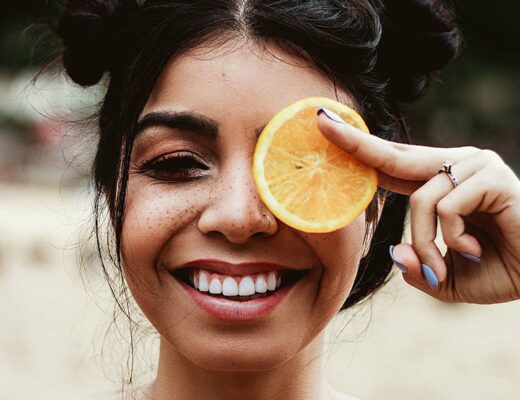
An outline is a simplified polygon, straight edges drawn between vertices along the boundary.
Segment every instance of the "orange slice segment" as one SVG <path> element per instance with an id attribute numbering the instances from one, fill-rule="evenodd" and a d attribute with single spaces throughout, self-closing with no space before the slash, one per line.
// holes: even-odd
<path id="1" fill-rule="evenodd" d="M 343 104 L 328 98 L 314 97 L 301 100 L 285 108 L 275 115 L 261 133 L 255 149 L 253 165 L 254 179 L 261 198 L 274 215 L 285 224 L 304 232 L 330 232 L 341 228 L 352 222 L 366 209 L 377 190 L 377 174 L 375 170 L 350 155 L 326 139 L 317 128 L 317 108 L 325 107 L 339 115 L 348 123 L 369 134 L 368 128 L 357 112 Z"/>

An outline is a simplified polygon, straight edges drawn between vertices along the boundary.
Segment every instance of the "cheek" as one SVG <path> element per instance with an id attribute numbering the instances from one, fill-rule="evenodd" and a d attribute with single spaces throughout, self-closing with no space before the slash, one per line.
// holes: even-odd
<path id="1" fill-rule="evenodd" d="M 335 232 L 324 234 L 302 234 L 309 245 L 312 247 L 319 258 L 322 266 L 322 271 L 319 281 L 319 291 L 316 304 L 320 304 L 324 316 L 331 317 L 335 315 L 350 293 L 358 270 L 359 264 L 363 255 L 363 239 L 365 232 L 365 216 L 363 214 L 346 227 Z"/>
<path id="2" fill-rule="evenodd" d="M 192 188 L 174 188 L 170 186 L 158 184 L 153 185 L 144 183 L 138 179 L 129 179 L 128 184 L 124 220 L 121 234 L 121 244 L 122 266 L 126 282 L 136 302 L 153 325 L 160 326 L 161 317 L 167 310 L 163 309 L 168 302 L 171 292 L 165 284 L 165 270 L 160 264 L 161 256 L 167 247 L 172 238 L 197 223 L 197 217 L 205 203 L 205 197 L 203 193 Z"/>
<path id="3" fill-rule="evenodd" d="M 194 223 L 203 202 L 200 197 L 188 190 L 174 190 L 161 185 L 149 186 L 135 184 L 129 179 L 124 221 L 122 229 L 121 248 L 125 269 L 130 272 L 138 270 L 141 277 L 156 270 L 156 263 L 164 247 L 172 236 Z"/>

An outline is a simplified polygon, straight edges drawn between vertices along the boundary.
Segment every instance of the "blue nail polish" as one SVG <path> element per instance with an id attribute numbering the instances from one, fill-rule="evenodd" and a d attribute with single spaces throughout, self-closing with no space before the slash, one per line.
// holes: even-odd
<path id="1" fill-rule="evenodd" d="M 321 113 L 325 113 L 326 116 L 331 120 L 337 123 L 339 123 L 344 124 L 345 122 L 341 117 L 332 111 L 328 109 L 324 108 L 319 108 L 317 111 L 317 116 L 321 115 Z"/>
<path id="2" fill-rule="evenodd" d="M 390 256 L 395 266 L 399 268 L 403 273 L 407 273 L 408 272 L 408 268 L 406 266 L 395 259 L 393 253 L 394 246 L 392 245 L 390 245 L 389 250 Z"/>
<path id="3" fill-rule="evenodd" d="M 433 270 L 426 264 L 421 264 L 421 268 L 424 276 L 426 280 L 431 288 L 436 288 L 438 285 L 438 279 L 435 274 Z"/>
<path id="4" fill-rule="evenodd" d="M 467 253 L 459 253 L 463 256 L 468 259 L 477 263 L 480 263 L 480 258 Z"/>

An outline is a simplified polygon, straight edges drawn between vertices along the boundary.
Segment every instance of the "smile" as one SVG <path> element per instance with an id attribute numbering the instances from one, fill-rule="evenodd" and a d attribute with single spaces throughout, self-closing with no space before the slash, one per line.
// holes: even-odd
<path id="1" fill-rule="evenodd" d="M 200 291 L 215 295 L 221 294 L 227 297 L 249 297 L 255 294 L 265 294 L 269 291 L 274 291 L 281 286 L 281 274 L 277 271 L 273 271 L 266 274 L 261 274 L 249 275 L 240 277 L 210 273 L 207 271 L 194 269 L 190 275 L 190 281 L 194 287 Z"/>
<path id="2" fill-rule="evenodd" d="M 242 268 L 238 270 L 234 268 L 228 268 L 233 274 L 225 272 L 222 265 L 204 265 L 205 269 L 194 265 L 174 270 L 170 273 L 181 285 L 192 299 L 204 310 L 218 319 L 231 320 L 246 320 L 258 318 L 268 315 L 285 297 L 309 270 L 281 269 L 274 269 L 268 270 L 266 266 L 257 266 L 249 268 L 251 272 L 246 275 L 248 268 Z"/>

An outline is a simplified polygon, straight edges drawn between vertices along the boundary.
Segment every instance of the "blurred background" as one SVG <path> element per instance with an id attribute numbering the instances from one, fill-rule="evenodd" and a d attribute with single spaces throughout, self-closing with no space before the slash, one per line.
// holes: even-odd
<path id="1" fill-rule="evenodd" d="M 118 389 L 121 375 L 110 349 L 121 348 L 124 358 L 125 342 L 107 342 L 104 335 L 112 319 L 112 303 L 89 241 L 92 199 L 88 177 L 90 161 L 95 144 L 95 124 L 84 118 L 94 112 L 102 87 L 84 91 L 70 84 L 54 71 L 42 74 L 37 81 L 32 81 L 54 49 L 52 42 L 36 24 L 52 11 L 44 0 L 21 0 L 1 4 L 0 22 L 0 400 L 88 398 Z M 489 306 L 440 303 L 406 286 L 398 275 L 370 303 L 336 319 L 329 330 L 325 368 L 331 382 L 340 389 L 364 399 L 520 399 L 520 344 L 520 302 Z M 520 131 L 520 52 L 517 45 L 520 41 L 520 3 L 511 1 L 456 0 L 455 4 L 465 39 L 465 46 L 461 56 L 441 73 L 429 95 L 408 109 L 408 118 L 415 143 L 447 147 L 471 145 L 496 150 L 516 172 L 520 171 L 519 142 L 516 136 Z M 142 380 L 147 378 L 148 365 L 143 367 Z"/>

